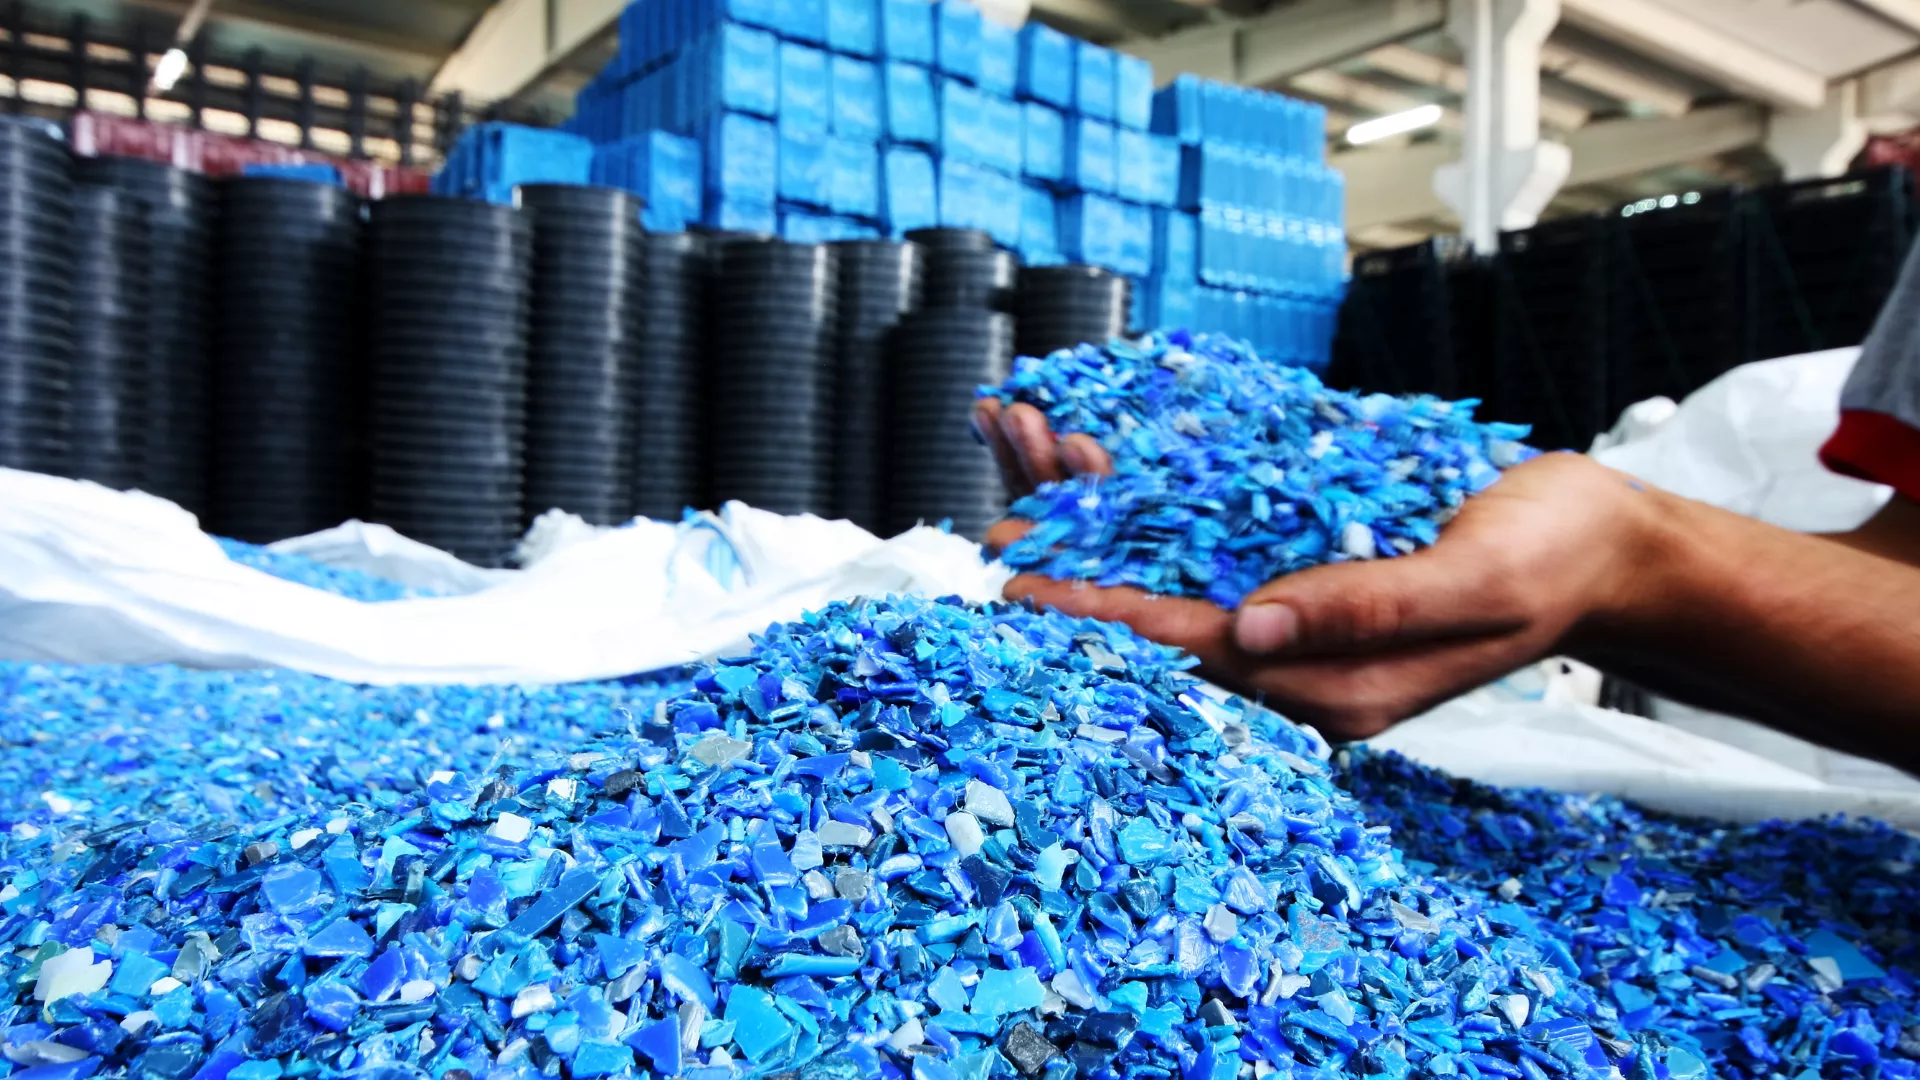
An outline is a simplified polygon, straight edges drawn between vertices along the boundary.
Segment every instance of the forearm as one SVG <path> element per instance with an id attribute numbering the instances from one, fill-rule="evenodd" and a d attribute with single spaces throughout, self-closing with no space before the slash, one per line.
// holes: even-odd
<path id="1" fill-rule="evenodd" d="M 1816 741 L 1920 771 L 1920 570 L 1825 538 L 1797 534 L 1651 490 L 1640 510 L 1641 557 L 1646 568 L 1620 602 L 1584 623 L 1569 642 L 1575 654 L 1676 698 L 1748 716 Z"/>

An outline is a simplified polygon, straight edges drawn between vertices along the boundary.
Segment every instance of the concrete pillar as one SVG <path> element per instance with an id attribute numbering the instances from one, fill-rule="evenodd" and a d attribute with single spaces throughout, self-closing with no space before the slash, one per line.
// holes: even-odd
<path id="1" fill-rule="evenodd" d="M 1776 110 L 1770 118 L 1766 146 L 1768 152 L 1782 165 L 1787 181 L 1841 176 L 1865 144 L 1869 133 L 1862 111 L 1861 82 L 1856 79 L 1832 84 L 1821 107 L 1809 110 Z"/>
<path id="2" fill-rule="evenodd" d="M 1450 0 L 1447 28 L 1463 49 L 1467 78 L 1462 159 L 1436 170 L 1434 190 L 1462 221 L 1463 235 L 1478 252 L 1496 251 L 1499 231 L 1531 227 L 1570 173 L 1572 156 L 1565 146 L 1540 140 L 1540 53 L 1546 38 L 1560 17 L 1560 0 Z"/>

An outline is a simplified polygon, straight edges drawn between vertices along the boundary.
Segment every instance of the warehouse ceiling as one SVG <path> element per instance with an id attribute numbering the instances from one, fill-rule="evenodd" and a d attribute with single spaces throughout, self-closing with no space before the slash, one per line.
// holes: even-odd
<path id="1" fill-rule="evenodd" d="M 1776 113 L 1818 107 L 1831 86 L 1858 79 L 1866 120 L 1876 130 L 1912 127 L 1920 107 L 1920 0 L 1562 0 L 1562 17 L 1543 54 L 1543 128 L 1574 150 L 1573 176 L 1548 215 L 1584 212 L 1663 194 L 1778 178 L 1779 169 L 1763 148 Z M 1464 74 L 1458 50 L 1444 30 L 1445 0 L 980 0 L 1015 19 L 1027 16 L 1152 59 L 1162 79 L 1183 71 L 1275 89 L 1324 103 L 1329 109 L 1329 148 L 1349 178 L 1355 246 L 1395 246 L 1454 226 L 1431 192 L 1431 169 L 1455 155 Z M 437 92 L 458 91 L 472 101 L 513 100 L 564 113 L 571 94 L 610 56 L 620 0 L 215 0 L 205 33 L 209 48 L 226 57 L 256 49 L 285 60 L 310 55 L 321 68 L 343 73 L 363 66 L 375 80 L 419 79 Z M 188 7 L 188 0 L 29 0 L 37 19 L 90 16 L 102 36 L 126 38 L 136 24 L 163 43 Z M 1352 122 L 1435 102 L 1447 110 L 1440 126 L 1418 136 L 1358 149 L 1345 147 L 1340 136 Z"/>

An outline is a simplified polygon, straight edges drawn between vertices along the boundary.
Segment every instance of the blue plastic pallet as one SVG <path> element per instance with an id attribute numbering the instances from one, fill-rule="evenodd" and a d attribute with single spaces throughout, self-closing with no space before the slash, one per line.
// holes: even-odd
<path id="1" fill-rule="evenodd" d="M 494 122 L 474 125 L 461 135 L 440 174 L 439 189 L 442 193 L 482 199 L 498 203 L 511 203 L 515 186 L 530 183 L 588 183 L 594 151 L 591 141 L 572 133 Z"/>
<path id="2" fill-rule="evenodd" d="M 1074 89 L 1073 106 L 1080 114 L 1102 121 L 1113 121 L 1115 114 L 1115 52 L 1091 42 L 1075 40 L 1074 45 Z"/>
<path id="3" fill-rule="evenodd" d="M 1030 265 L 1049 265 L 1064 261 L 1059 241 L 1056 199 L 1052 191 L 1045 186 L 1037 184 L 1023 185 L 1021 199 L 1021 232 L 1017 248 L 1023 260 Z"/>
<path id="4" fill-rule="evenodd" d="M 702 167 L 699 141 L 691 138 L 658 131 L 596 147 L 591 174 L 592 182 L 633 191 L 647 201 L 642 220 L 650 231 L 677 232 L 700 220 L 702 208 Z"/>
<path id="5" fill-rule="evenodd" d="M 780 137 L 774 122 L 736 113 L 725 113 L 712 118 L 706 126 L 703 150 L 706 191 L 719 200 L 771 207 L 775 201 Z"/>
<path id="6" fill-rule="evenodd" d="M 831 139 L 823 134 L 781 127 L 779 134 L 779 147 L 777 195 L 780 201 L 824 208 L 830 207 L 832 179 L 828 149 Z"/>
<path id="7" fill-rule="evenodd" d="M 889 226 L 890 235 L 899 236 L 910 230 L 939 224 L 939 193 L 934 158 L 925 151 L 908 147 L 891 147 L 884 150 L 882 156 L 881 217 Z"/>
<path id="8" fill-rule="evenodd" d="M 1104 194 L 1113 194 L 1116 184 L 1116 133 L 1113 126 L 1102 121 L 1076 116 L 1067 120 L 1063 182 L 1067 188 Z"/>
<path id="9" fill-rule="evenodd" d="M 750 200 L 722 198 L 708 198 L 703 223 L 711 227 L 725 230 L 774 234 L 778 228 L 778 216 L 773 202 L 761 203 Z"/>
<path id="10" fill-rule="evenodd" d="M 1171 280 L 1197 283 L 1197 270 L 1198 222 L 1195 216 L 1176 210 L 1157 208 L 1153 211 L 1154 228 L 1152 273 Z"/>
<path id="11" fill-rule="evenodd" d="M 1144 131 L 1151 126 L 1154 90 L 1152 64 L 1147 60 L 1120 52 L 1114 58 L 1114 121 L 1121 127 Z"/>
<path id="12" fill-rule="evenodd" d="M 878 218 L 881 209 L 880 186 L 880 157 L 877 144 L 833 137 L 827 145 L 828 205 L 837 214 L 866 219 Z"/>
<path id="13" fill-rule="evenodd" d="M 984 91 L 1011 98 L 1019 91 L 1019 32 L 990 18 L 984 18 L 981 25 L 979 47 L 978 84 Z"/>

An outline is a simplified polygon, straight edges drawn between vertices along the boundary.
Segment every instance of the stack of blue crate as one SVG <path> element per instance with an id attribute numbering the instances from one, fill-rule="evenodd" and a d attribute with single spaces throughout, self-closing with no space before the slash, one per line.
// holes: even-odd
<path id="1" fill-rule="evenodd" d="M 1337 308 L 1345 288 L 1344 178 L 1325 163 L 1323 108 L 1266 92 L 1182 76 L 1153 95 L 1152 130 L 1179 142 L 1178 209 L 1156 213 L 1153 271 L 1137 291 L 1137 321 L 1152 326 L 1194 326 L 1246 338 L 1268 357 L 1322 369 L 1329 359 Z"/>

